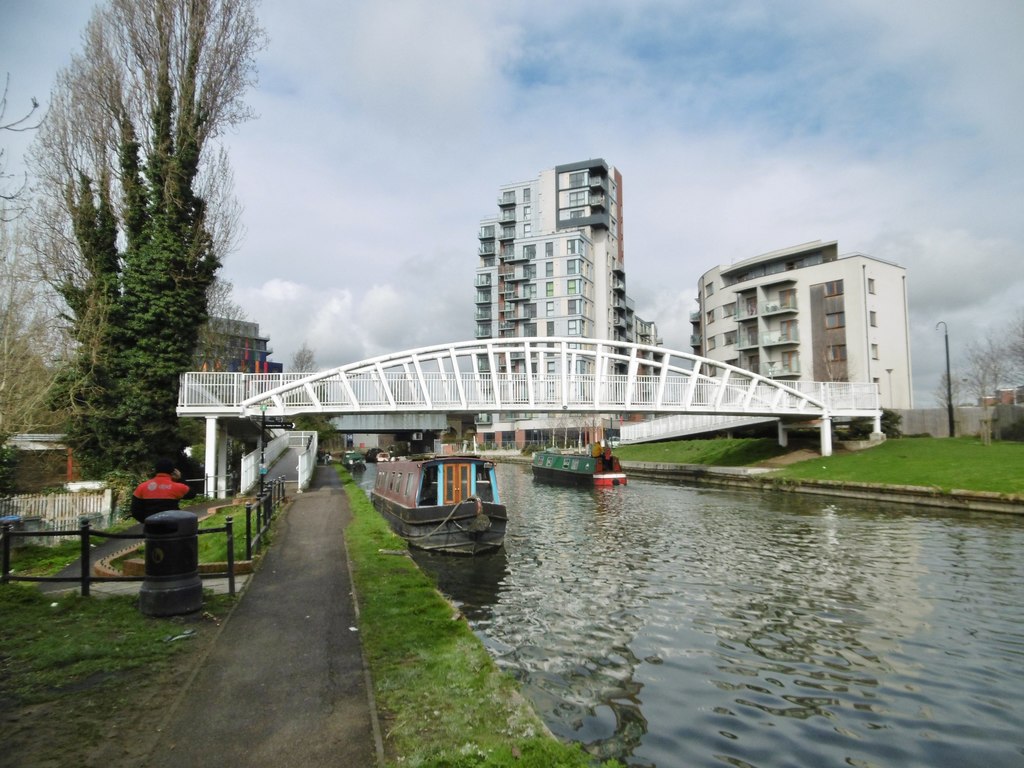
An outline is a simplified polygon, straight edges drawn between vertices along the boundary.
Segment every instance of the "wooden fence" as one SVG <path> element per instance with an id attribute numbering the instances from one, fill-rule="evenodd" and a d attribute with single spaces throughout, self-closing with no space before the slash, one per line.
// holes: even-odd
<path id="1" fill-rule="evenodd" d="M 25 494 L 0 499 L 0 518 L 18 518 L 12 521 L 16 527 L 26 531 L 76 530 L 85 517 L 94 528 L 107 528 L 112 524 L 115 513 L 112 489 L 97 492 L 75 492 L 48 494 Z M 70 537 L 37 537 L 36 543 L 53 545 Z"/>

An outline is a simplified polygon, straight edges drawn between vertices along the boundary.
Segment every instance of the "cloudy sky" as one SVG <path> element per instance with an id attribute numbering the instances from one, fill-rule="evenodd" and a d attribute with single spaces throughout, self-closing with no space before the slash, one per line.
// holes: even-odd
<path id="1" fill-rule="evenodd" d="M 948 323 L 953 368 L 964 367 L 967 344 L 1008 324 L 1024 307 L 1024 48 L 1024 4 L 1017 0 L 847 0 L 843 2 L 680 0 L 480 2 L 476 0 L 264 0 L 260 13 L 270 43 L 259 59 L 259 83 L 248 95 L 258 117 L 227 135 L 245 233 L 239 249 L 227 258 L 222 275 L 235 286 L 235 299 L 271 339 L 273 358 L 286 364 L 304 342 L 324 368 L 391 351 L 472 338 L 478 223 L 495 212 L 499 185 L 528 179 L 555 165 L 599 156 L 622 170 L 628 291 L 641 317 L 657 322 L 666 346 L 687 351 L 696 280 L 709 268 L 811 240 L 838 240 L 841 253 L 862 252 L 908 269 L 915 405 L 932 408 L 945 359 L 939 321 Z M 81 0 L 0 0 L 0 74 L 9 73 L 8 116 L 35 95 L 45 106 L 55 75 L 77 49 L 92 3 Z M 4 138 L 13 169 L 20 148 Z"/>

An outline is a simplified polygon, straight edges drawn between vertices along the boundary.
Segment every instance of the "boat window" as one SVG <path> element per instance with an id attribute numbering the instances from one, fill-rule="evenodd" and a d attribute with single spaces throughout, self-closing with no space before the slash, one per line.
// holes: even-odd
<path id="1" fill-rule="evenodd" d="M 477 465 L 476 488 L 476 494 L 483 502 L 490 502 L 494 501 L 494 497 L 491 480 L 491 472 L 489 468 L 483 465 Z"/>
<path id="2" fill-rule="evenodd" d="M 437 502 L 437 466 L 430 466 L 425 468 L 418 503 L 420 506 L 429 505 L 435 505 Z"/>
<path id="3" fill-rule="evenodd" d="M 413 492 L 413 483 L 415 479 L 416 475 L 410 472 L 407 478 L 406 486 L 405 490 L 403 494 L 406 497 L 411 497 Z"/>
<path id="4" fill-rule="evenodd" d="M 400 490 L 401 486 L 402 478 L 402 472 L 398 472 L 393 474 L 392 479 L 392 483 L 391 490 L 395 491 Z"/>

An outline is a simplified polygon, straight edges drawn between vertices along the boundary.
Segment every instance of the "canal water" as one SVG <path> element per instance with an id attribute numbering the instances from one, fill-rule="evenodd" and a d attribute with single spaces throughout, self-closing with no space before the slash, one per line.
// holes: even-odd
<path id="1" fill-rule="evenodd" d="M 1024 756 L 1024 519 L 1008 516 L 932 512 L 920 508 L 769 493 L 741 493 L 632 478 L 624 489 L 571 489 L 534 482 L 528 466 L 499 464 L 499 483 L 510 514 L 504 551 L 480 559 L 416 555 L 416 559 L 463 612 L 500 667 L 514 676 L 554 734 L 602 757 L 614 757 L 630 766 L 700 766 L 837 766 L 1020 767 Z"/>

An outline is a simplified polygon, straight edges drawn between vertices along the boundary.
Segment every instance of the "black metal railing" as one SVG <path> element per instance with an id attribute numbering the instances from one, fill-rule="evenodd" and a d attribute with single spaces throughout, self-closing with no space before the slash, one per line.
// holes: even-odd
<path id="1" fill-rule="evenodd" d="M 91 584 L 109 582 L 142 582 L 146 576 L 97 576 L 92 573 L 91 544 L 92 537 L 109 539 L 144 540 L 145 534 L 118 534 L 92 530 L 90 521 L 83 518 L 78 530 L 28 531 L 16 530 L 9 521 L 0 525 L 0 583 L 4 584 L 15 581 L 30 582 L 79 582 L 82 596 L 90 596 Z M 11 572 L 11 549 L 13 540 L 21 538 L 54 537 L 78 536 L 80 543 L 80 573 L 76 576 L 28 576 L 16 575 Z M 285 501 L 285 479 L 281 477 L 272 481 L 263 494 L 254 502 L 245 505 L 246 521 L 246 559 L 251 560 L 253 555 L 266 543 L 269 530 L 274 517 Z M 229 594 L 235 595 L 235 560 L 232 516 L 227 516 L 224 526 L 199 529 L 198 535 L 226 534 L 226 571 L 200 573 L 201 578 L 227 578 Z"/>

